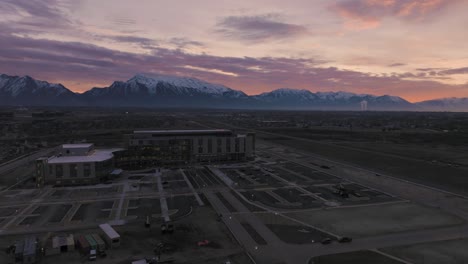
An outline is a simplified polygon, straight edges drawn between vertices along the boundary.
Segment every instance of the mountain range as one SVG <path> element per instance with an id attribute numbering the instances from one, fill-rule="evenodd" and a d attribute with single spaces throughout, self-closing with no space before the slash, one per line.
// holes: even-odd
<path id="1" fill-rule="evenodd" d="M 160 108 L 177 107 L 243 109 L 290 109 L 313 110 L 361 110 L 361 102 L 365 101 L 368 110 L 419 111 L 468 111 L 468 98 L 450 98 L 411 103 L 400 97 L 387 95 L 379 96 L 367 94 L 358 94 L 346 92 L 320 92 L 314 93 L 308 90 L 284 88 L 279 89 L 257 95 L 248 95 L 243 92 L 221 85 L 209 83 L 195 78 L 180 77 L 160 75 L 148 75 L 138 74 L 124 82 L 116 81 L 108 87 L 99 88 L 95 87 L 83 93 L 75 93 L 60 84 L 53 84 L 35 79 L 29 76 L 11 76 L 0 73 L 0 105 L 9 106 L 21 105 L 26 106 L 96 106 L 129 107 L 156 107 Z"/>

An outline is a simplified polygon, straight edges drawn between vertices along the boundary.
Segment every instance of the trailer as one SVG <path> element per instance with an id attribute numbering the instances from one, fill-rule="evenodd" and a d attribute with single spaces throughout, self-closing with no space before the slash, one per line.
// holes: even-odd
<path id="1" fill-rule="evenodd" d="M 92 247 L 96 247 L 96 243 L 95 242 L 93 243 L 94 240 L 91 237 L 89 240 L 85 237 L 87 236 L 80 235 L 77 239 L 77 243 L 79 246 L 83 254 L 87 256 L 89 260 L 95 260 L 96 258 L 96 249 Z M 92 243 L 92 244 L 90 243 L 91 241 Z"/>
<path id="2" fill-rule="evenodd" d="M 89 243 L 86 238 L 83 235 L 79 235 L 77 238 L 76 244 L 78 245 L 81 250 L 83 254 L 88 254 L 91 248 Z"/>
<path id="3" fill-rule="evenodd" d="M 96 241 L 97 245 L 99 251 L 104 251 L 106 249 L 106 245 L 103 239 L 97 234 L 93 234 L 90 236 L 92 236 L 95 241 Z"/>
<path id="4" fill-rule="evenodd" d="M 104 240 L 106 241 L 110 249 L 111 248 L 115 248 L 120 246 L 120 235 L 108 224 L 101 224 L 99 226 L 102 231 Z"/>

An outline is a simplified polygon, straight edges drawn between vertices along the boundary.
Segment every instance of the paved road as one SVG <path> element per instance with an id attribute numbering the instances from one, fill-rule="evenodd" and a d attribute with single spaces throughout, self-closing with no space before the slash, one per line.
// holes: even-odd
<path id="1" fill-rule="evenodd" d="M 241 220 L 250 224 L 268 244 L 266 245 L 260 245 L 254 241 L 252 237 L 242 225 L 238 218 L 231 215 L 229 210 L 224 205 L 215 194 L 209 191 L 205 191 L 204 194 L 217 212 L 223 215 L 222 219 L 231 232 L 238 241 L 250 254 L 255 260 L 257 264 L 265 264 L 284 263 L 293 264 L 293 262 L 286 262 L 285 259 L 284 253 L 281 249 L 283 243 L 267 229 L 262 222 L 252 214 L 242 214 Z M 236 209 L 244 212 L 248 212 L 248 209 L 243 206 L 239 201 L 232 203 L 232 204 Z M 223 191 L 222 195 L 231 202 L 233 197 L 226 196 Z"/>
<path id="2" fill-rule="evenodd" d="M 22 178 L 18 179 L 18 182 L 1 190 L 0 192 L 8 190 L 28 179 L 31 177 L 34 170 L 30 164 L 37 159 L 44 156 L 48 156 L 58 148 L 54 147 L 35 152 L 17 159 L 13 161 L 4 163 L 0 165 L 0 175 L 4 175 L 18 168 L 24 167 L 30 165 L 31 167 L 29 171 L 25 171 L 25 175 Z"/>

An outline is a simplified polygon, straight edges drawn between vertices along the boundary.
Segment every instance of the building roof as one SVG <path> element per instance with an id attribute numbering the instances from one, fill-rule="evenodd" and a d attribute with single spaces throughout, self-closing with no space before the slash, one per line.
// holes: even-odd
<path id="1" fill-rule="evenodd" d="M 88 148 L 93 146 L 93 143 L 80 143 L 78 144 L 63 144 L 62 147 L 63 149 L 67 149 L 80 148 L 78 149 L 84 148 Z"/>
<path id="2" fill-rule="evenodd" d="M 114 149 L 98 149 L 91 152 L 87 155 L 79 156 L 54 156 L 48 159 L 48 163 L 50 164 L 71 163 L 75 163 L 96 162 L 100 162 L 108 160 L 112 158 L 113 158 L 113 152 L 121 150 L 116 148 Z"/>
<path id="3" fill-rule="evenodd" d="M 163 136 L 164 135 L 194 135 L 215 134 L 221 134 L 232 133 L 231 130 L 223 129 L 209 129 L 207 130 L 146 130 L 134 131 L 134 134 L 154 134 Z"/>
<path id="4" fill-rule="evenodd" d="M 120 238 L 120 236 L 112 227 L 112 226 L 106 223 L 107 224 L 100 224 L 99 226 L 107 236 L 111 239 Z"/>

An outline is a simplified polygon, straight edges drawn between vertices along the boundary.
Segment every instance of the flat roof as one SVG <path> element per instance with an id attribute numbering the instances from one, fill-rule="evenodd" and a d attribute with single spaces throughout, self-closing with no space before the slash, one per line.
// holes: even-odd
<path id="1" fill-rule="evenodd" d="M 97 149 L 87 155 L 79 156 L 54 156 L 48 159 L 48 163 L 50 164 L 71 163 L 75 163 L 96 162 L 100 162 L 108 160 L 112 158 L 113 158 L 113 152 L 121 150 L 123 150 L 119 148 L 116 148 L 112 149 Z"/>
<path id="2" fill-rule="evenodd" d="M 232 131 L 231 130 L 223 129 L 209 129 L 207 130 L 140 130 L 134 131 L 134 134 L 148 134 L 169 135 L 177 135 L 196 134 L 217 134 L 232 133 Z"/>
<path id="3" fill-rule="evenodd" d="M 112 227 L 112 226 L 106 223 L 107 224 L 100 224 L 99 226 L 107 236 L 111 239 L 120 238 L 120 236 Z"/>
<path id="4" fill-rule="evenodd" d="M 81 148 L 88 148 L 93 146 L 93 143 L 80 143 L 76 144 L 63 144 L 62 147 L 64 149 Z"/>

